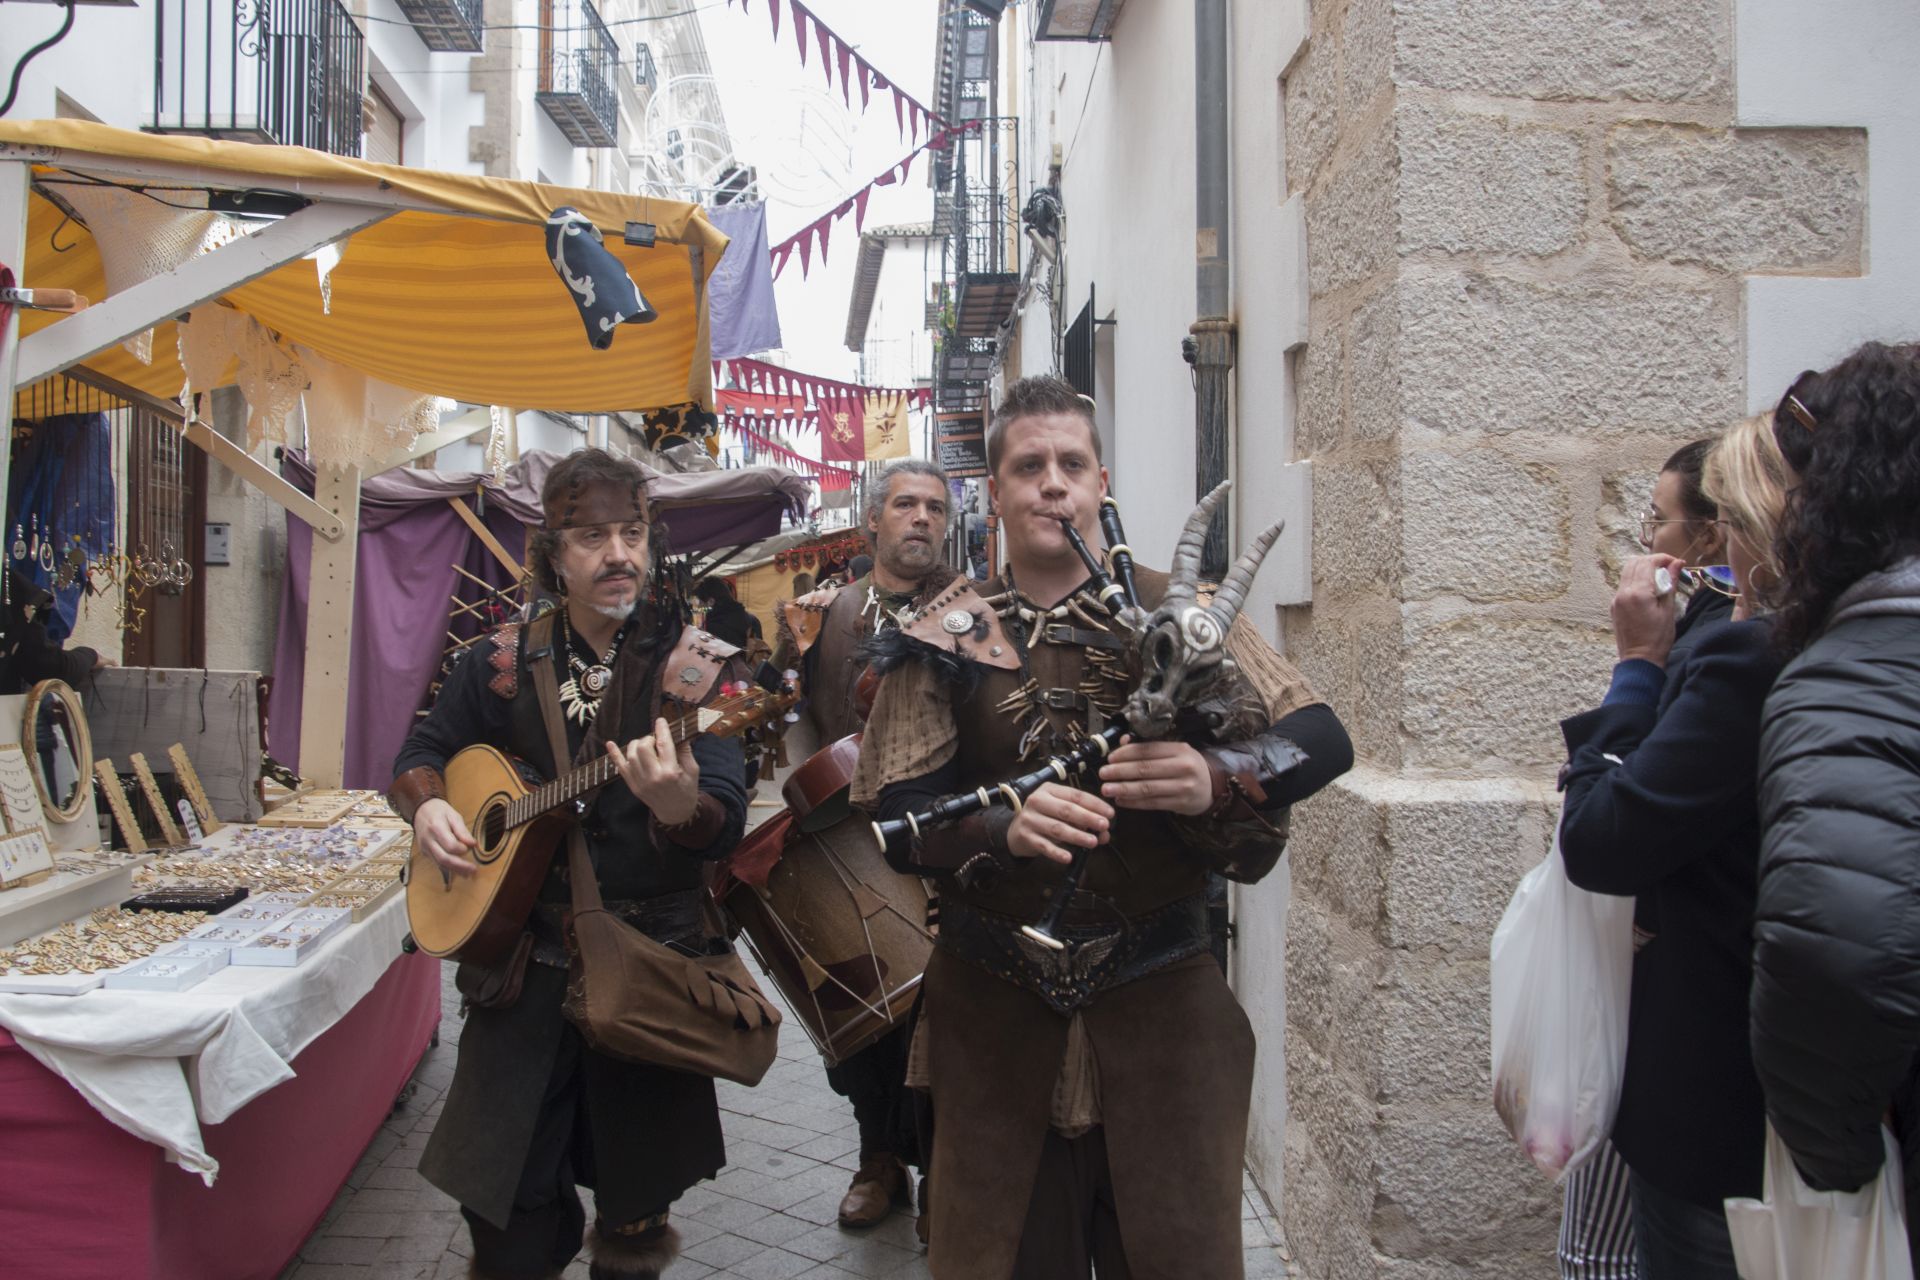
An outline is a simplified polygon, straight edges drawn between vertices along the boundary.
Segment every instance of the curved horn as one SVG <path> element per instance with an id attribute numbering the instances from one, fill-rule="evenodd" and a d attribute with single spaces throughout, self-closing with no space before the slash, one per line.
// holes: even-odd
<path id="1" fill-rule="evenodd" d="M 1253 543 L 1231 568 L 1208 606 L 1220 620 L 1223 629 L 1229 626 L 1242 609 L 1254 579 L 1266 554 L 1285 528 L 1284 519 L 1270 527 L 1254 539 Z"/>
<path id="2" fill-rule="evenodd" d="M 1161 604 L 1188 603 L 1194 599 L 1206 535 L 1216 509 L 1231 487 L 1231 480 L 1224 480 L 1196 504 L 1175 547 L 1169 574 L 1169 582 Z"/>

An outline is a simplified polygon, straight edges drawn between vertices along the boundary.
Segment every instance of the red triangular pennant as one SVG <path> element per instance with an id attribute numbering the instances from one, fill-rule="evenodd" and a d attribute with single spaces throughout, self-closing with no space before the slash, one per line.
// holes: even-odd
<path id="1" fill-rule="evenodd" d="M 843 93 L 843 102 L 850 107 L 850 65 L 852 61 L 852 50 L 843 42 L 836 40 L 838 65 Z"/>
<path id="2" fill-rule="evenodd" d="M 902 116 L 906 96 L 897 88 L 893 88 L 893 100 L 897 129 L 903 138 L 905 133 L 905 126 Z"/>
<path id="3" fill-rule="evenodd" d="M 794 31 L 801 64 L 805 65 L 808 57 L 805 24 L 808 12 L 798 0 L 790 0 L 792 11 L 792 27 Z"/>
<path id="4" fill-rule="evenodd" d="M 820 246 L 820 254 L 824 265 L 827 259 L 828 242 L 832 223 L 832 214 L 817 223 Z"/>
<path id="5" fill-rule="evenodd" d="M 780 0 L 768 0 L 768 6 L 772 28 L 773 38 L 777 41 L 779 32 L 781 7 Z"/>
<path id="6" fill-rule="evenodd" d="M 919 130 L 921 118 L 924 113 L 919 104 L 910 99 L 908 113 L 911 140 L 917 144 L 919 140 Z"/>
<path id="7" fill-rule="evenodd" d="M 857 234 L 863 231 L 868 201 L 872 191 L 871 184 L 858 192 L 854 198 L 855 204 L 856 228 Z"/>
<path id="8" fill-rule="evenodd" d="M 871 65 L 856 55 L 855 60 L 859 76 L 859 84 L 862 94 L 862 109 L 864 113 L 870 105 L 870 99 L 872 70 Z"/>
<path id="9" fill-rule="evenodd" d="M 829 29 L 815 18 L 815 32 L 819 48 L 823 71 L 830 89 L 833 80 L 832 57 L 831 47 L 835 39 Z"/>

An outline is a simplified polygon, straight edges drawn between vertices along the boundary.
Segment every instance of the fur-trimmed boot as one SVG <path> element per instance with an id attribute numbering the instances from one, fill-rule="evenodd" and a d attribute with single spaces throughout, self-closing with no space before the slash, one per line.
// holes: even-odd
<path id="1" fill-rule="evenodd" d="M 592 1280 L 658 1280 L 662 1272 L 680 1255 L 680 1236 L 670 1223 L 663 1221 L 638 1232 L 631 1233 L 605 1228 L 597 1221 L 587 1233 L 586 1245 L 590 1260 L 589 1274 Z"/>

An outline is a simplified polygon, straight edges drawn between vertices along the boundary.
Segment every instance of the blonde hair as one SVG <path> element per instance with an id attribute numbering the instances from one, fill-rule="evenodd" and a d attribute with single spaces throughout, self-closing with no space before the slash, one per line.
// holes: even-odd
<path id="1" fill-rule="evenodd" d="M 1785 508 L 1788 488 L 1788 469 L 1774 438 L 1772 414 L 1762 414 L 1743 420 L 1724 432 L 1709 453 L 1704 467 L 1703 488 L 1708 499 L 1715 504 L 1731 535 L 1740 537 L 1756 556 L 1768 557 Z"/>

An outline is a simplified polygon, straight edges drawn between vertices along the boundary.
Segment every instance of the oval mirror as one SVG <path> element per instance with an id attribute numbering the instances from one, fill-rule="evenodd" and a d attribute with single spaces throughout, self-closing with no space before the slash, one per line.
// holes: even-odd
<path id="1" fill-rule="evenodd" d="M 26 698 L 21 739 L 48 820 L 67 824 L 76 820 L 90 801 L 93 759 L 90 733 L 78 694 L 62 680 L 45 680 L 32 687 Z"/>

